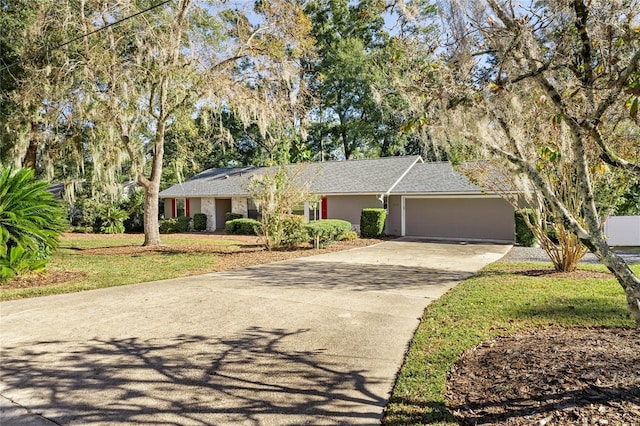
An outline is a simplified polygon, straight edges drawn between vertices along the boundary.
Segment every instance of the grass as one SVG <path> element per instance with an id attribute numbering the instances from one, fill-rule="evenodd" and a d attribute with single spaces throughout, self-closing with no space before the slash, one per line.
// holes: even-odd
<path id="1" fill-rule="evenodd" d="M 525 276 L 514 271 L 526 269 L 539 269 L 548 265 L 538 263 L 516 264 L 497 263 L 489 266 L 458 286 L 428 307 L 416 332 L 399 375 L 388 406 L 384 423 L 388 425 L 453 425 L 458 424 L 445 406 L 446 381 L 448 372 L 461 353 L 494 336 L 512 334 L 519 331 L 548 327 L 552 325 L 571 327 L 633 327 L 634 323 L 628 314 L 623 290 L 615 279 L 575 279 Z M 595 264 L 584 269 L 606 272 L 606 268 Z M 640 273 L 640 265 L 633 265 L 634 273 Z"/>
<path id="2" fill-rule="evenodd" d="M 176 247 L 193 245 L 195 241 L 203 249 L 195 253 L 179 253 L 155 252 L 142 255 L 122 254 L 87 254 L 82 250 L 89 249 L 130 246 L 140 246 L 144 239 L 142 235 L 135 234 L 102 235 L 78 234 L 68 234 L 62 237 L 60 247 L 51 257 L 48 267 L 51 272 L 60 271 L 78 272 L 85 274 L 62 284 L 25 288 L 0 288 L 0 300 L 7 300 L 64 293 L 167 279 L 211 271 L 219 259 L 213 248 L 222 246 L 227 250 L 233 250 L 237 243 L 231 240 L 223 240 L 212 236 L 195 240 L 193 236 L 182 234 L 170 234 L 162 236 L 163 244 Z M 215 252 L 209 254 L 207 250 Z"/>

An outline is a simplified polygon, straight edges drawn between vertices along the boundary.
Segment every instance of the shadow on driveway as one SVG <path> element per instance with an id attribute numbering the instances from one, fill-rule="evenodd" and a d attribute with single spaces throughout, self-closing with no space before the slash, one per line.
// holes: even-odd
<path id="1" fill-rule="evenodd" d="M 30 410 L 53 419 L 58 423 L 101 424 L 132 423 L 157 424 L 217 424 L 226 423 L 263 424 L 270 415 L 280 416 L 302 414 L 319 420 L 338 417 L 349 424 L 349 419 L 369 419 L 371 424 L 379 421 L 379 412 L 386 402 L 383 397 L 367 390 L 372 379 L 366 379 L 359 370 L 348 369 L 322 358 L 322 351 L 284 351 L 279 348 L 281 341 L 294 338 L 308 330 L 289 331 L 252 327 L 244 332 L 227 338 L 212 338 L 194 335 L 183 335 L 167 340 L 158 339 L 144 340 L 135 338 L 99 340 L 84 342 L 43 341 L 16 348 L 6 348 L 3 355 L 4 392 L 16 395 L 27 389 L 30 394 L 38 395 L 39 404 L 30 403 Z M 334 412 L 333 406 L 354 403 L 371 409 L 358 412 Z"/>

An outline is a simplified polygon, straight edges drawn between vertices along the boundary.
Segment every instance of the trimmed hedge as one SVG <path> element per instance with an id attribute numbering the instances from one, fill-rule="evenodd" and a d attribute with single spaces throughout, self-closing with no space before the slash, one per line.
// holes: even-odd
<path id="1" fill-rule="evenodd" d="M 351 230 L 351 223 L 347 221 L 338 219 L 323 219 L 309 222 L 304 226 L 313 242 L 317 241 L 321 247 L 335 241 L 340 239 L 340 238 Z"/>
<path id="2" fill-rule="evenodd" d="M 172 218 L 161 220 L 159 224 L 160 233 L 183 233 L 188 232 L 191 224 L 191 218 L 183 216 L 182 217 Z"/>
<path id="3" fill-rule="evenodd" d="M 225 214 L 225 222 L 228 221 L 239 219 L 243 219 L 243 215 L 239 213 L 227 212 Z"/>
<path id="4" fill-rule="evenodd" d="M 362 237 L 367 238 L 378 238 L 384 235 L 385 222 L 387 213 L 386 209 L 380 208 L 366 208 L 361 211 L 360 226 L 360 232 Z"/>
<path id="5" fill-rule="evenodd" d="M 537 219 L 535 211 L 531 209 L 520 209 L 515 211 L 515 221 L 516 243 L 526 247 L 531 247 L 535 245 L 538 241 L 533 232 L 528 227 L 524 218 L 524 215 L 527 215 L 533 224 Z"/>
<path id="6" fill-rule="evenodd" d="M 261 227 L 261 222 L 253 219 L 243 218 L 238 219 L 230 220 L 225 223 L 225 231 L 227 234 L 238 235 L 257 235 L 258 231 Z"/>
<path id="7" fill-rule="evenodd" d="M 207 227 L 207 218 L 206 214 L 202 213 L 196 213 L 193 217 L 193 224 L 194 230 L 199 231 L 205 231 Z"/>

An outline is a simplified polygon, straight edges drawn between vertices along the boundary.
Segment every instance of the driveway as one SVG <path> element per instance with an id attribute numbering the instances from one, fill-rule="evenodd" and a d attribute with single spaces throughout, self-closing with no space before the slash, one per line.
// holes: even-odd
<path id="1" fill-rule="evenodd" d="M 218 273 L 77 293 L 0 303 L 2 365 L 0 376 L 1 425 L 38 424 L 101 424 L 248 425 L 379 424 L 397 372 L 425 307 L 474 271 L 504 255 L 511 246 L 483 244 L 446 244 L 404 239 L 385 242 L 374 246 Z"/>

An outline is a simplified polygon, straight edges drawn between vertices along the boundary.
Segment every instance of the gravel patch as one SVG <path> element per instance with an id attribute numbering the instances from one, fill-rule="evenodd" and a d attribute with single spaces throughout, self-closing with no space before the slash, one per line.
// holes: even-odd
<path id="1" fill-rule="evenodd" d="M 549 258 L 542 248 L 530 247 L 514 246 L 499 262 L 539 262 L 550 263 Z M 640 264 L 640 248 L 636 249 L 624 250 L 615 250 L 617 254 L 621 256 L 628 264 Z M 579 263 L 592 264 L 600 263 L 596 256 L 591 253 L 587 253 Z"/>

